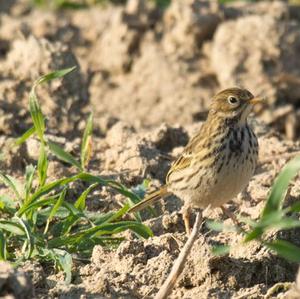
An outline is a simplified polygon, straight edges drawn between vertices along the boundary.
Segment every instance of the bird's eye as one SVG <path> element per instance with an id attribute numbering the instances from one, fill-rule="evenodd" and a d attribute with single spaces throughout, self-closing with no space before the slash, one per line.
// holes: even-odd
<path id="1" fill-rule="evenodd" d="M 233 105 L 237 105 L 239 102 L 239 101 L 236 97 L 232 96 L 229 96 L 228 99 L 227 98 L 229 104 Z"/>

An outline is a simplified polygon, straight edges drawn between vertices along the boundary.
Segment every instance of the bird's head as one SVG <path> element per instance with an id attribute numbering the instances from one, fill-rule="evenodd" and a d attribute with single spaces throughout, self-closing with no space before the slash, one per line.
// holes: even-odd
<path id="1" fill-rule="evenodd" d="M 222 91 L 217 94 L 213 97 L 212 103 L 210 109 L 210 114 L 222 118 L 235 120 L 239 123 L 245 123 L 249 114 L 251 111 L 253 106 L 257 103 L 262 102 L 263 99 L 258 97 L 254 97 L 252 93 L 245 89 L 235 87 L 233 88 L 229 88 Z"/>

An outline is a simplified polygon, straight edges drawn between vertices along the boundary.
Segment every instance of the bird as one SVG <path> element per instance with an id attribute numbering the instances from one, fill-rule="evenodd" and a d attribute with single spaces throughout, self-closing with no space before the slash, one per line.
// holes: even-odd
<path id="1" fill-rule="evenodd" d="M 150 193 L 141 201 L 129 209 L 128 213 L 137 212 L 159 200 L 173 194 L 180 198 L 183 202 L 182 212 L 186 233 L 190 233 L 189 217 L 192 209 L 219 208 L 236 222 L 236 217 L 224 207 L 224 204 L 233 199 L 246 187 L 254 174 L 258 158 L 259 145 L 256 135 L 247 121 L 248 116 L 255 104 L 263 102 L 263 97 L 254 97 L 252 93 L 246 89 L 238 87 L 233 87 L 221 91 L 213 97 L 209 109 L 207 118 L 199 130 L 188 143 L 181 154 L 171 166 L 166 176 L 165 184 L 158 189 Z"/>

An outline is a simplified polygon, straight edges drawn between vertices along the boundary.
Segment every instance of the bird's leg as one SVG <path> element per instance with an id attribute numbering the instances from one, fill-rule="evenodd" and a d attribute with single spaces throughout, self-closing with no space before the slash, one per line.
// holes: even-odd
<path id="1" fill-rule="evenodd" d="M 236 226 L 239 226 L 239 223 L 235 215 L 228 210 L 228 209 L 223 206 L 221 206 L 222 211 L 227 217 L 231 218 L 231 219 Z"/>
<path id="2" fill-rule="evenodd" d="M 185 230 L 187 235 L 190 235 L 191 231 L 190 224 L 190 211 L 191 213 L 190 207 L 184 205 L 181 210 L 182 216 L 184 222 Z"/>

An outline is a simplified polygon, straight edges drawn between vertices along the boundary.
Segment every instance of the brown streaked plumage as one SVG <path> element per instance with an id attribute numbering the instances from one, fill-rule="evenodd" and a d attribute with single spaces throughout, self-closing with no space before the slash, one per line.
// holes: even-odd
<path id="1" fill-rule="evenodd" d="M 220 92 L 213 97 L 208 116 L 206 121 L 202 126 L 198 133 L 191 139 L 179 157 L 172 165 L 166 177 L 166 184 L 158 190 L 151 193 L 142 201 L 130 209 L 129 212 L 135 212 L 140 210 L 159 199 L 172 193 L 182 199 L 184 203 L 183 214 L 187 230 L 189 230 L 188 219 L 188 213 L 190 208 L 222 207 L 222 205 L 232 199 L 245 188 L 254 172 L 258 156 L 258 146 L 257 139 L 254 133 L 247 123 L 247 118 L 254 104 L 262 100 L 258 98 L 255 98 L 248 90 L 239 88 L 230 88 Z"/>

